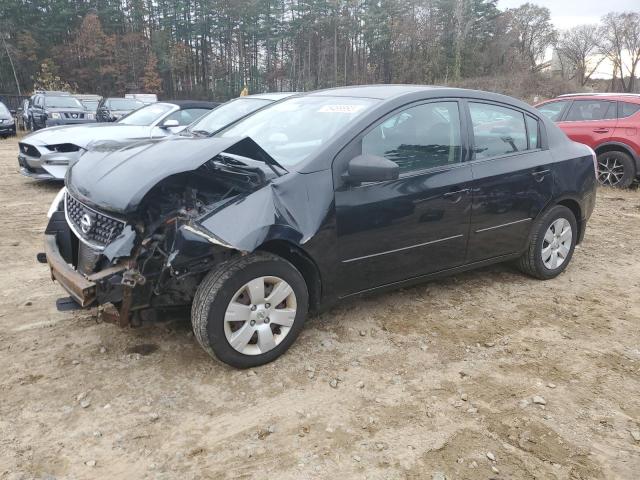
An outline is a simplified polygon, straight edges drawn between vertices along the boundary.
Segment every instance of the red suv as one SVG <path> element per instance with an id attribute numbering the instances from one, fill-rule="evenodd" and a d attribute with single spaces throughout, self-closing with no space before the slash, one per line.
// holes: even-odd
<path id="1" fill-rule="evenodd" d="M 598 163 L 598 179 L 601 184 L 623 188 L 629 187 L 640 174 L 640 94 L 599 94 L 577 94 L 563 95 L 555 99 L 537 105 L 537 109 L 557 124 L 572 140 L 588 145 L 596 152 Z"/>

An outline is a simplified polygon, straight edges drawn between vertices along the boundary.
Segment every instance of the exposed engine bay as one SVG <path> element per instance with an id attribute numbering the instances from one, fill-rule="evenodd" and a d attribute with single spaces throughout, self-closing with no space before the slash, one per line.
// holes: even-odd
<path id="1" fill-rule="evenodd" d="M 52 216 L 46 234 L 55 236 L 57 245 L 65 261 L 96 286 L 94 298 L 82 298 L 81 306 L 113 304 L 117 312 L 110 312 L 116 323 L 127 323 L 129 314 L 142 309 L 189 304 L 202 277 L 211 267 L 241 253 L 213 236 L 199 225 L 199 219 L 206 218 L 236 199 L 266 185 L 270 176 L 270 170 L 247 164 L 253 162 L 233 154 L 221 153 L 195 170 L 174 174 L 163 180 L 150 190 L 134 212 L 124 217 L 95 209 L 67 193 Z"/>

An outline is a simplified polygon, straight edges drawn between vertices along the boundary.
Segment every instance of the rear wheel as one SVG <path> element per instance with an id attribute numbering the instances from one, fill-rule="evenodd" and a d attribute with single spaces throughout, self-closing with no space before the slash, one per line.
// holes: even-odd
<path id="1" fill-rule="evenodd" d="M 576 218 L 570 209 L 561 205 L 556 205 L 543 214 L 533 225 L 531 237 L 527 249 L 518 261 L 518 267 L 524 272 L 536 278 L 545 280 L 556 277 L 566 269 L 573 255 L 578 234 Z"/>
<path id="2" fill-rule="evenodd" d="M 628 154 L 618 151 L 608 151 L 598 155 L 597 159 L 598 167 L 598 180 L 601 185 L 623 188 L 628 188 L 634 180 L 635 174 L 635 168 L 633 160 Z"/>
<path id="3" fill-rule="evenodd" d="M 265 364 L 275 359 L 285 352 L 295 340 L 303 326 L 308 311 L 308 293 L 306 284 L 301 274 L 291 263 L 276 255 L 261 252 L 235 259 L 225 263 L 207 275 L 197 290 L 192 307 L 192 323 L 195 335 L 201 345 L 209 354 L 230 365 L 239 368 L 246 368 Z"/>

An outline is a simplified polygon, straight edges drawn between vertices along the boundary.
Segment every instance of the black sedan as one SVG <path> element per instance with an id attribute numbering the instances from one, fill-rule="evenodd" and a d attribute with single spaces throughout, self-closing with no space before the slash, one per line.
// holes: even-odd
<path id="1" fill-rule="evenodd" d="M 307 314 L 352 296 L 394 288 L 494 263 L 514 260 L 523 271 L 539 279 L 552 279 L 566 269 L 594 208 L 596 183 L 593 151 L 570 140 L 550 121 L 523 102 L 497 94 L 449 88 L 378 85 L 327 90 L 281 100 L 213 135 L 196 132 L 159 141 L 150 140 L 119 148 L 90 151 L 68 172 L 66 197 L 54 206 L 45 238 L 45 254 L 53 275 L 81 307 L 109 304 L 103 318 L 125 324 L 141 309 L 191 303 L 193 330 L 206 352 L 235 367 L 249 367 L 272 361 L 288 349 L 302 329 Z"/>

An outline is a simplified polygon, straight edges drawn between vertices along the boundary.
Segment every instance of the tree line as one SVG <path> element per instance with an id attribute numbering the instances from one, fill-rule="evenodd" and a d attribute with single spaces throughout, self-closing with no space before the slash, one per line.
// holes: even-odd
<path id="1" fill-rule="evenodd" d="M 563 78 L 582 88 L 592 80 L 595 64 L 603 57 L 613 66 L 611 88 L 634 92 L 640 53 L 640 17 L 638 13 L 610 13 L 597 26 L 581 26 L 566 32 L 558 32 L 553 26 L 548 9 L 527 3 L 517 8 L 500 10 L 496 0 L 94 0 L 0 0 L 0 92 L 16 92 L 16 80 L 23 91 L 55 87 L 114 96 L 137 90 L 175 98 L 207 98 L 224 99 L 236 96 L 246 86 L 250 93 L 283 90 L 301 91 L 336 86 L 368 83 L 473 84 L 473 79 L 538 78 L 549 65 L 545 60 L 551 48 L 556 48 Z"/>

